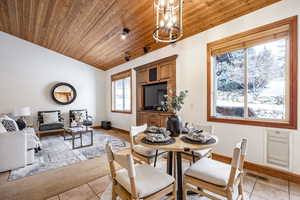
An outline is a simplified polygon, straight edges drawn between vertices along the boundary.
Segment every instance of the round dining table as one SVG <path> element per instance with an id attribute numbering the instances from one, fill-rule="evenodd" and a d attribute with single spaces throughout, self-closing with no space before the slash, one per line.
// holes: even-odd
<path id="1" fill-rule="evenodd" d="M 155 143 L 143 142 L 143 139 L 146 135 L 146 133 L 140 133 L 135 139 L 137 144 L 138 144 L 158 150 L 166 151 L 168 152 L 167 163 L 167 174 L 172 175 L 176 178 L 177 182 L 177 200 L 182 200 L 183 198 L 183 191 L 182 170 L 182 153 L 187 153 L 199 150 L 202 150 L 212 148 L 218 143 L 218 138 L 215 136 L 211 136 L 214 138 L 214 142 L 209 144 L 194 144 L 185 142 L 180 138 L 185 136 L 183 134 L 177 137 L 172 137 L 176 140 L 171 144 L 159 144 Z"/>

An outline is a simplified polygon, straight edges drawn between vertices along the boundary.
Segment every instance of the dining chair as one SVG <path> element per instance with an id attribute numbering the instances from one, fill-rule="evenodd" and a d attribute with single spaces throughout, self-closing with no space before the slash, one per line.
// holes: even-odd
<path id="1" fill-rule="evenodd" d="M 153 161 L 154 159 L 154 167 L 156 167 L 158 156 L 162 155 L 164 152 L 140 145 L 136 143 L 135 138 L 138 134 L 143 132 L 146 131 L 147 127 L 147 124 L 145 124 L 141 126 L 133 126 L 131 127 L 130 136 L 130 140 L 131 154 L 136 158 L 139 160 L 144 162 L 148 164 L 151 164 Z"/>
<path id="2" fill-rule="evenodd" d="M 187 191 L 192 191 L 199 194 L 207 197 L 214 200 L 218 200 L 221 199 L 203 191 L 205 190 L 221 196 L 225 197 L 229 200 L 233 200 L 234 192 L 238 189 L 238 194 L 237 199 L 245 200 L 243 185 L 243 179 L 244 175 L 243 168 L 246 152 L 247 146 L 247 139 L 243 139 L 237 146 L 234 150 L 231 165 L 208 158 L 204 158 L 200 160 L 195 163 L 185 171 L 184 176 L 184 199 L 186 199 L 186 195 Z M 202 189 L 195 189 L 193 186 L 197 187 Z"/>
<path id="3" fill-rule="evenodd" d="M 212 154 L 212 148 L 207 148 L 209 149 L 197 150 L 198 151 L 184 152 L 184 153 L 182 157 L 187 160 L 188 160 L 193 163 L 197 162 L 196 161 L 201 159 L 205 157 L 209 157 L 210 158 Z M 197 129 L 202 130 L 205 132 L 207 132 L 212 135 L 214 131 L 213 126 L 207 125 L 200 125 L 196 127 Z"/>
<path id="4" fill-rule="evenodd" d="M 110 170 L 112 181 L 112 200 L 116 200 L 118 195 L 122 200 L 149 200 L 160 199 L 170 194 L 166 199 L 168 200 L 172 200 L 176 198 L 176 184 L 175 179 L 171 176 L 147 164 L 140 164 L 134 165 L 133 157 L 129 154 L 121 154 L 113 153 L 110 144 L 106 144 L 106 148 L 107 156 L 109 163 Z M 116 163 L 123 168 L 119 170 L 116 170 L 115 162 Z"/>

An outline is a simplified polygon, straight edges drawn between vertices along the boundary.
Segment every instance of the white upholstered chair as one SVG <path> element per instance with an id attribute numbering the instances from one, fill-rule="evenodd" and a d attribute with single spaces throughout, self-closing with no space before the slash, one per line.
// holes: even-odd
<path id="1" fill-rule="evenodd" d="M 143 132 L 146 131 L 147 128 L 147 124 L 145 124 L 141 126 L 133 126 L 131 127 L 130 136 L 130 140 L 131 154 L 140 161 L 146 162 L 147 164 L 151 164 L 154 160 L 154 167 L 156 166 L 157 158 L 164 153 L 163 151 L 159 151 L 154 149 L 143 146 L 136 143 L 135 138 L 138 134 Z"/>
<path id="2" fill-rule="evenodd" d="M 142 164 L 134 165 L 132 155 L 128 154 L 121 154 L 113 153 L 110 145 L 108 143 L 106 146 L 106 150 L 109 163 L 112 180 L 112 200 L 116 200 L 117 195 L 123 200 L 141 200 L 139 199 L 148 200 L 160 199 L 166 196 L 170 193 L 172 194 L 165 199 L 171 200 L 176 198 L 176 186 L 175 179 L 171 176 L 147 164 Z M 116 171 L 115 163 L 124 168 Z"/>
<path id="3" fill-rule="evenodd" d="M 229 200 L 233 200 L 233 195 L 234 191 L 238 190 L 238 194 L 237 199 L 245 200 L 243 188 L 243 166 L 245 158 L 247 145 L 247 139 L 242 139 L 242 142 L 238 144 L 234 150 L 231 165 L 221 162 L 213 160 L 208 158 L 204 158 L 198 161 L 185 171 L 184 176 L 184 196 L 186 199 L 186 192 L 190 190 L 214 200 L 218 200 L 220 199 L 203 191 L 205 190 L 217 194 L 227 198 Z M 204 190 L 199 190 L 190 185 L 200 188 Z"/>
<path id="4" fill-rule="evenodd" d="M 199 150 L 190 152 L 184 152 L 183 157 L 184 159 L 194 162 L 205 157 L 211 157 L 212 153 L 212 149 L 210 148 L 208 149 Z M 197 129 L 204 130 L 202 131 L 207 132 L 213 135 L 214 131 L 213 126 L 207 125 L 201 125 L 197 126 Z"/>

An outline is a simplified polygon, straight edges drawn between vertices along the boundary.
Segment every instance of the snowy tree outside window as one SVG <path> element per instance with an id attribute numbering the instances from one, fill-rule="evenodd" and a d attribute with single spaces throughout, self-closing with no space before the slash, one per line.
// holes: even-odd
<path id="1" fill-rule="evenodd" d="M 213 65 L 213 108 L 215 117 L 245 118 L 264 119 L 288 121 L 288 80 L 289 75 L 288 66 L 288 37 L 267 42 L 243 49 L 217 55 L 212 57 Z"/>

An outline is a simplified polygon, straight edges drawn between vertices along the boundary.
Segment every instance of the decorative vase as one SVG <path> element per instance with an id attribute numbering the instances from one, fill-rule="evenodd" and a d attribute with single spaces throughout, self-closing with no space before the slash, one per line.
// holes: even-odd
<path id="1" fill-rule="evenodd" d="M 178 115 L 174 114 L 170 116 L 169 116 L 167 120 L 167 131 L 168 129 L 171 133 L 170 136 L 172 137 L 176 137 L 180 135 L 181 129 L 181 124 L 182 126 L 181 119 Z"/>

